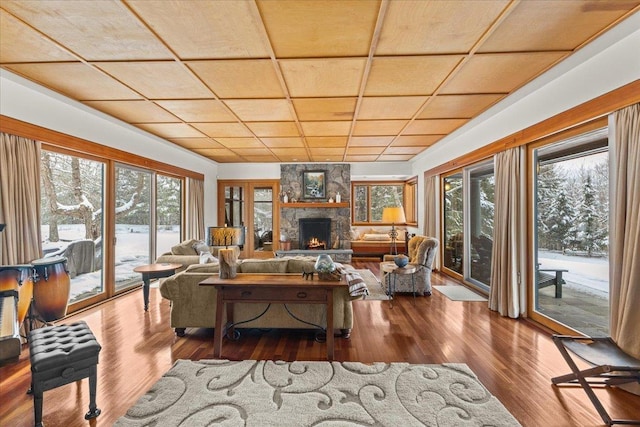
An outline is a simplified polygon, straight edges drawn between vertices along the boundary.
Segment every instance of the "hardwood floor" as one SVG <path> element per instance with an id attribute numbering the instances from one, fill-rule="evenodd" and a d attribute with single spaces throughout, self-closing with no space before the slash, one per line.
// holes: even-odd
<path id="1" fill-rule="evenodd" d="M 523 426 L 602 426 L 601 420 L 581 389 L 552 387 L 549 378 L 570 371 L 550 339 L 549 333 L 524 320 L 513 321 L 490 311 L 484 302 L 453 302 L 435 290 L 431 297 L 418 297 L 398 296 L 392 308 L 384 301 L 354 301 L 354 328 L 350 339 L 336 338 L 335 356 L 337 361 L 431 363 L 460 362 L 469 365 L 489 391 L 497 397 Z M 83 417 L 88 408 L 88 381 L 70 384 L 44 393 L 44 421 L 47 427 L 62 426 L 111 425 L 170 368 L 175 360 L 213 358 L 213 330 L 188 328 L 185 338 L 177 338 L 169 327 L 169 302 L 161 298 L 157 289 L 152 287 L 149 313 L 142 312 L 142 289 L 67 318 L 58 323 L 86 320 L 102 346 L 98 368 L 97 404 L 103 413 L 95 420 L 85 421 Z M 325 360 L 326 352 L 324 344 L 315 343 L 311 331 L 249 331 L 237 342 L 226 341 L 223 347 L 223 357 L 231 359 Z M 0 426 L 33 426 L 33 398 L 25 394 L 30 382 L 29 350 L 25 346 L 18 361 L 0 367 Z M 597 391 L 611 416 L 628 418 L 640 416 L 640 397 L 615 389 Z M 436 285 L 456 283 L 436 273 L 433 280 Z M 378 263 L 352 263 L 359 268 L 369 268 L 377 274 Z"/>

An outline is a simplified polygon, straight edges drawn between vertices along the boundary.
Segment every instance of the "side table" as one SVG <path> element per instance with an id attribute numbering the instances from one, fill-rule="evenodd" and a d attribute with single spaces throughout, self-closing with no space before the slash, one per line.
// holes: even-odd
<path id="1" fill-rule="evenodd" d="M 181 264 L 173 263 L 159 263 L 157 264 L 149 264 L 136 267 L 133 271 L 142 274 L 143 286 L 144 310 L 148 311 L 149 296 L 150 280 L 160 278 L 169 277 L 175 274 L 176 270 L 182 266 Z"/>
<path id="2" fill-rule="evenodd" d="M 391 308 L 393 299 L 395 293 L 396 281 L 398 275 L 411 275 L 412 283 L 412 288 L 415 305 L 415 274 L 417 271 L 417 266 L 413 264 L 409 264 L 404 267 L 399 267 L 392 261 L 386 261 L 381 263 L 381 269 L 384 275 L 383 278 L 383 283 L 387 282 L 386 277 L 390 276 L 388 281 L 389 285 L 388 291 L 390 298 L 389 300 Z"/>

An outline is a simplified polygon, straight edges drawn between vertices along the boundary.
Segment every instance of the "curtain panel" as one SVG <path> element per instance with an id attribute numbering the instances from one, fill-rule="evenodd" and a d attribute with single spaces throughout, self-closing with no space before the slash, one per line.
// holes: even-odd
<path id="1" fill-rule="evenodd" d="M 0 133 L 0 223 L 6 224 L 6 228 L 1 234 L 2 246 L 0 264 L 9 265 L 26 264 L 41 257 L 42 252 L 40 218 L 40 178 L 41 144 L 37 141 L 4 133 Z"/>
<path id="2" fill-rule="evenodd" d="M 635 104 L 612 114 L 614 140 L 612 154 L 613 201 L 611 205 L 610 288 L 610 330 L 612 339 L 626 352 L 640 359 L 640 262 L 638 258 L 640 251 L 640 104 Z"/>
<path id="3" fill-rule="evenodd" d="M 438 228 L 438 215 L 439 211 L 438 194 L 437 190 L 439 181 L 439 175 L 433 175 L 425 178 L 425 220 L 424 233 L 426 236 L 433 237 L 440 240 L 440 234 Z M 438 249 L 434 262 L 434 269 L 438 271 L 441 267 L 440 252 Z"/>
<path id="4" fill-rule="evenodd" d="M 511 318 L 518 318 L 526 310 L 525 291 L 526 278 L 525 269 L 524 250 L 526 231 L 524 220 L 526 210 L 523 205 L 525 192 L 523 186 L 523 160 L 521 150 L 518 146 L 495 155 L 495 213 L 491 271 L 491 283 L 489 297 L 489 308 Z"/>
<path id="5" fill-rule="evenodd" d="M 205 236 L 204 227 L 204 181 L 191 178 L 187 178 L 187 217 L 186 238 L 189 239 L 204 240 Z"/>

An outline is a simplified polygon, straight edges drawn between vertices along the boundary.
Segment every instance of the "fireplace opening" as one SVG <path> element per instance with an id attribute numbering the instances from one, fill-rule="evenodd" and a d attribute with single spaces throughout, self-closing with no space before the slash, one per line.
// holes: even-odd
<path id="1" fill-rule="evenodd" d="M 325 250 L 331 248 L 331 218 L 301 218 L 299 221 L 299 246 L 302 249 L 317 250 Z"/>

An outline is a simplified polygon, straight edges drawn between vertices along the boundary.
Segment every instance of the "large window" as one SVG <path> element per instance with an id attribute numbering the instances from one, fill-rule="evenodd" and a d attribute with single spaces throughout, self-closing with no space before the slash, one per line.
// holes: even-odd
<path id="1" fill-rule="evenodd" d="M 121 165 L 117 165 L 116 170 L 116 202 L 114 215 L 115 219 L 115 233 L 116 237 L 115 254 L 115 274 L 116 292 L 134 285 L 140 281 L 140 274 L 133 271 L 135 267 L 150 263 L 152 256 L 151 249 L 152 245 L 151 226 L 152 222 L 152 174 L 146 171 Z"/>
<path id="2" fill-rule="evenodd" d="M 158 256 L 166 252 L 170 252 L 171 248 L 181 242 L 182 206 L 182 180 L 178 178 L 157 174 L 156 179 L 156 253 Z"/>
<path id="3" fill-rule="evenodd" d="M 609 195 L 608 142 L 606 128 L 534 149 L 533 154 L 535 231 L 534 315 L 540 315 L 588 335 L 608 335 L 609 283 L 608 249 L 609 245 Z"/>
<path id="4" fill-rule="evenodd" d="M 413 223 L 415 220 L 416 201 L 415 200 L 415 180 L 411 180 L 411 190 L 409 195 L 405 194 L 407 183 L 403 182 L 352 182 L 352 193 L 354 196 L 352 215 L 352 223 L 356 225 L 377 224 L 382 224 L 382 212 L 385 207 L 403 206 L 408 223 Z"/>
<path id="5" fill-rule="evenodd" d="M 463 278 L 467 282 L 487 292 L 491 284 L 491 268 L 493 241 L 494 217 L 494 204 L 495 182 L 493 160 L 489 160 L 465 168 L 443 177 L 442 183 L 443 193 L 443 261 L 444 271 Z"/>
<path id="6" fill-rule="evenodd" d="M 61 257 L 65 258 L 70 280 L 69 312 L 106 298 L 122 290 L 138 285 L 142 276 L 132 270 L 137 266 L 150 263 L 160 254 L 167 251 L 182 239 L 182 196 L 183 178 L 159 174 L 154 171 L 122 164 L 89 155 L 75 154 L 48 146 L 42 149 L 41 168 L 41 219 L 43 258 L 39 263 L 48 265 Z M 114 198 L 113 211 L 105 211 L 108 194 Z M 113 170 L 114 184 L 111 190 L 107 184 L 108 170 Z M 113 221 L 112 233 L 107 226 L 109 220 Z"/>
<path id="7" fill-rule="evenodd" d="M 468 188 L 467 197 L 468 203 L 467 218 L 468 230 L 465 234 L 469 236 L 465 251 L 468 255 L 468 269 L 465 273 L 465 278 L 487 291 L 491 283 L 491 270 L 494 224 L 495 182 L 493 160 L 483 164 L 466 169 Z"/>
<path id="8" fill-rule="evenodd" d="M 72 304 L 105 292 L 103 280 L 103 260 L 102 253 L 104 229 L 103 209 L 104 205 L 104 188 L 105 164 L 99 161 L 48 151 L 42 149 L 41 166 L 41 228 L 42 232 L 43 262 L 61 257 L 67 258 L 66 268 L 70 278 L 70 296 L 68 301 Z M 51 285 L 42 283 L 37 286 L 53 285 L 53 280 Z"/>
<path id="9" fill-rule="evenodd" d="M 443 237 L 444 247 L 443 266 L 447 269 L 461 275 L 463 272 L 463 255 L 464 251 L 463 242 L 464 231 L 463 190 L 463 177 L 461 171 L 443 178 L 443 191 L 444 195 L 443 212 L 443 222 L 444 230 Z"/>

